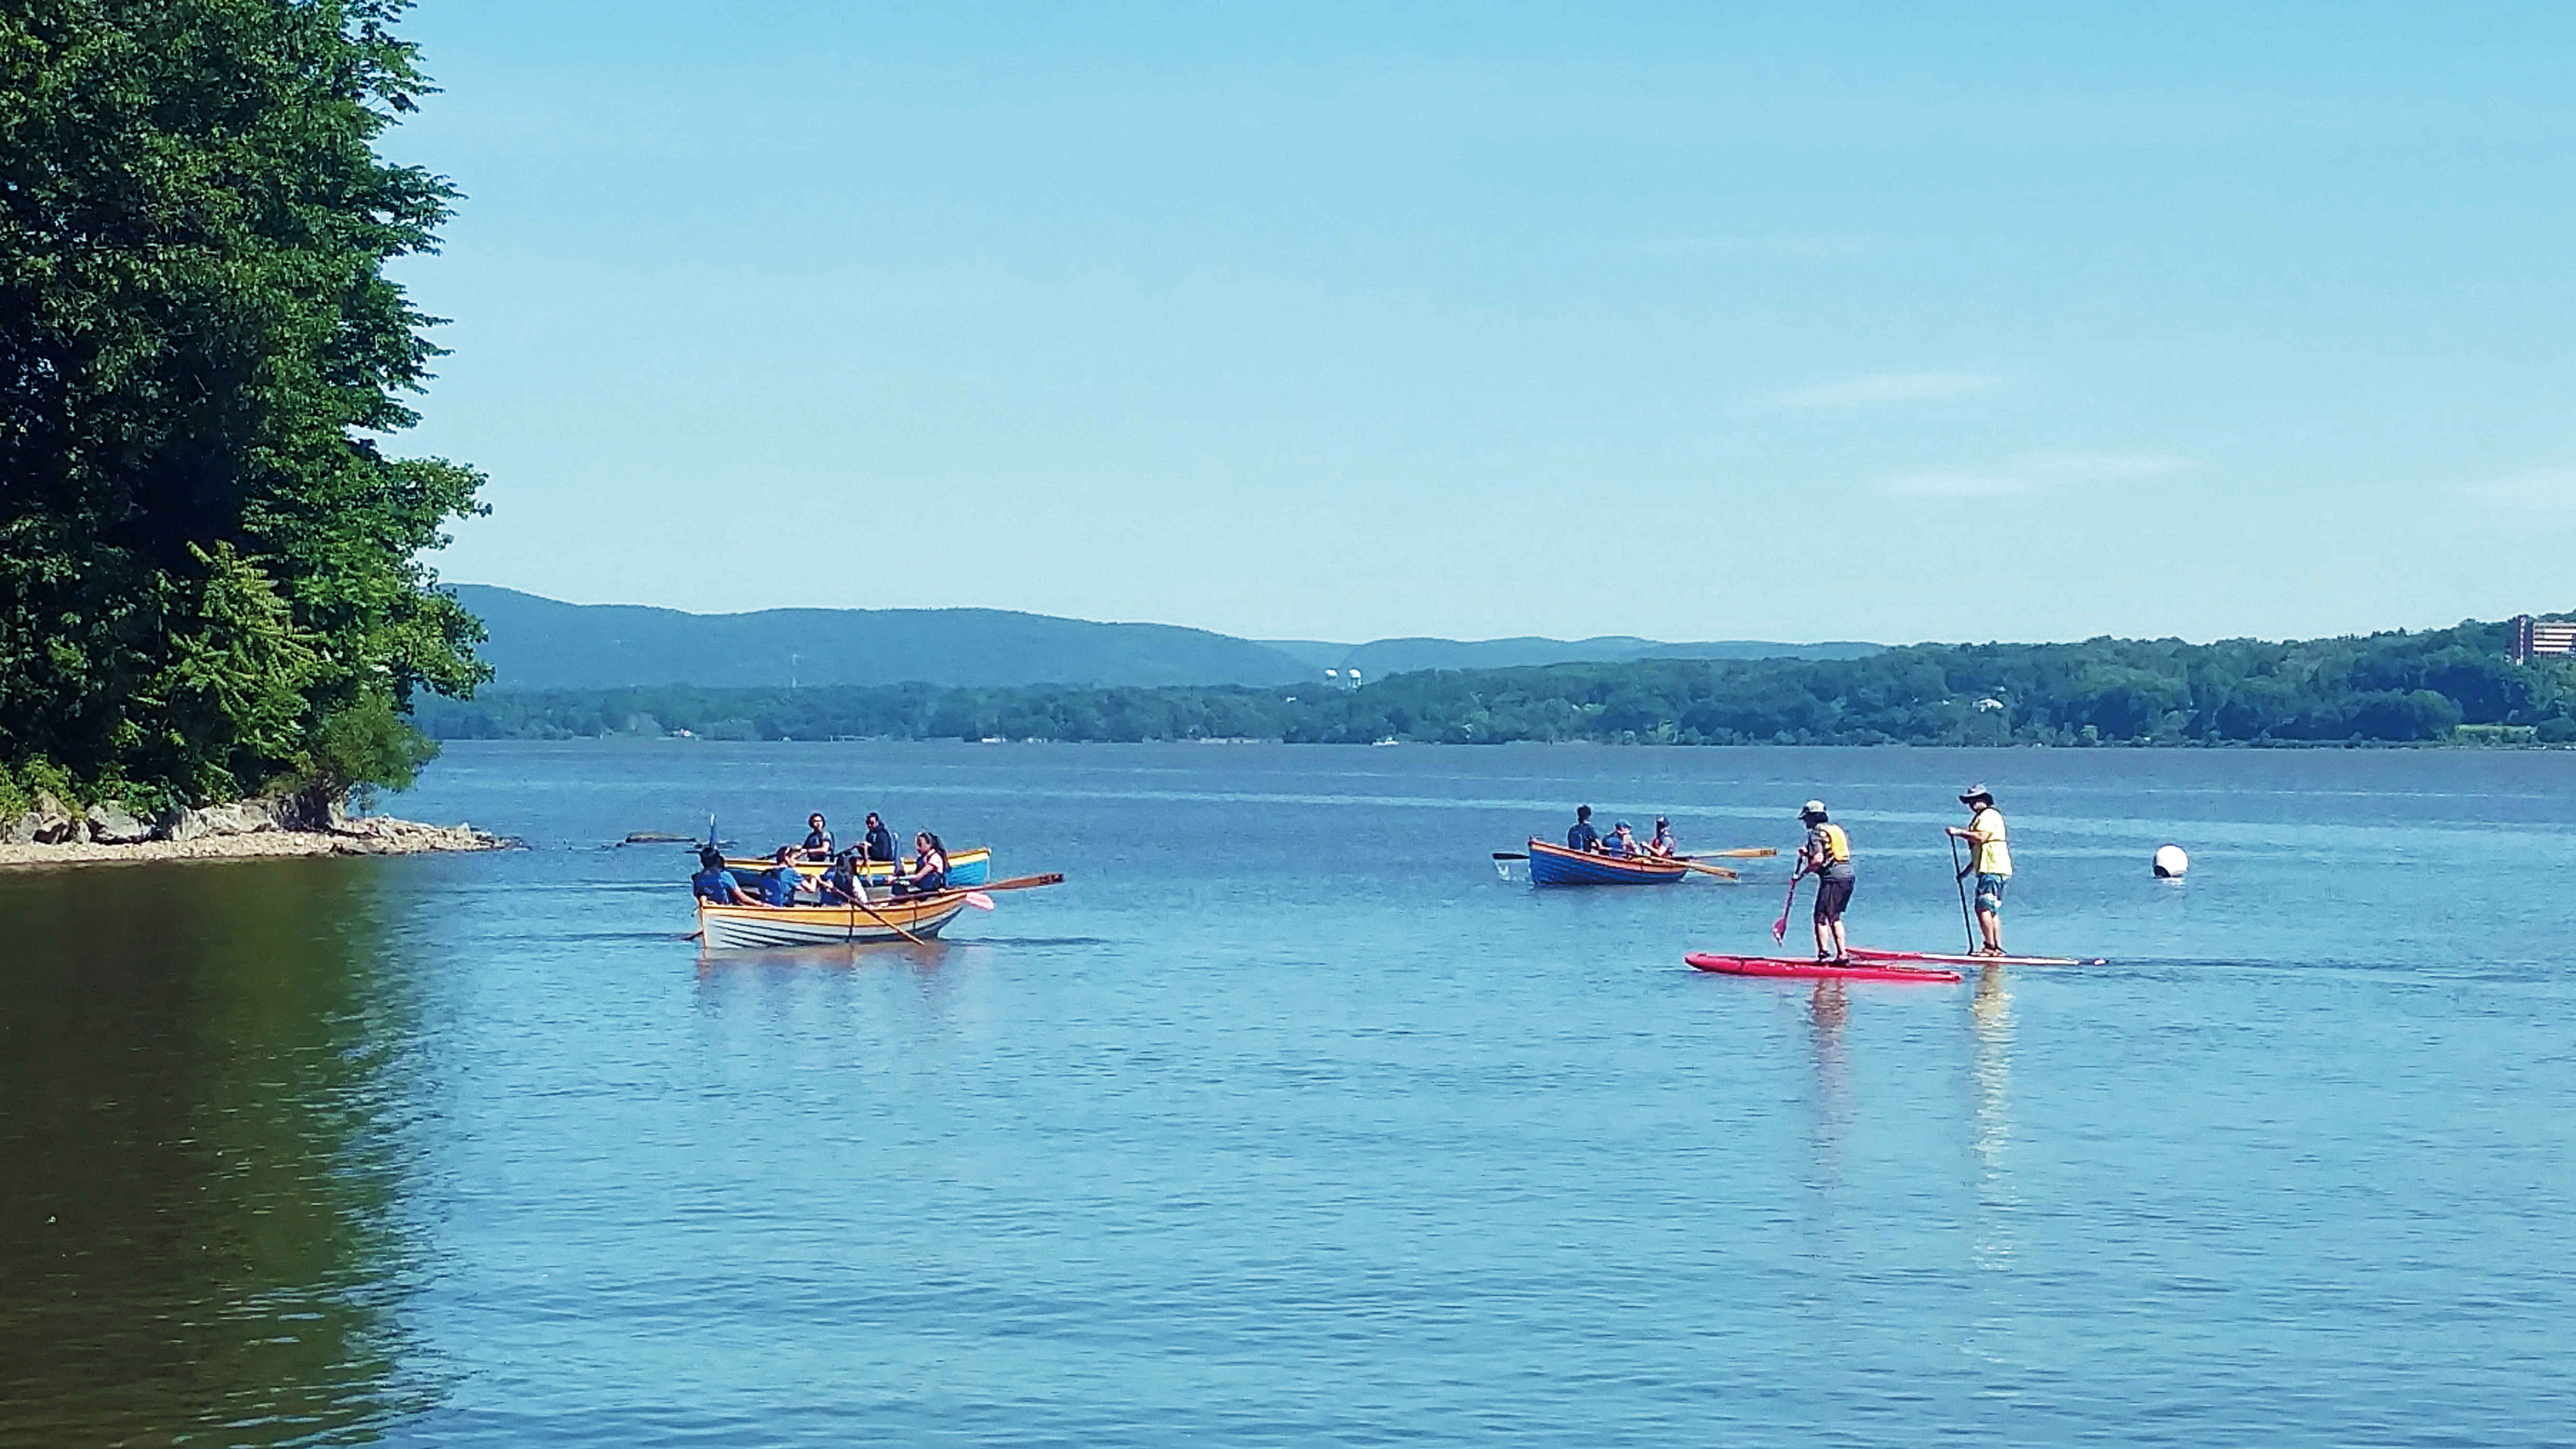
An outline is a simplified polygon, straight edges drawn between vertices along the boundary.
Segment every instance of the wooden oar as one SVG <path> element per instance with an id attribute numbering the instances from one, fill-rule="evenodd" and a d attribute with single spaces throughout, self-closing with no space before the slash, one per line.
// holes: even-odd
<path id="1" fill-rule="evenodd" d="M 1008 879 L 1000 882 L 989 883 L 973 888 L 988 892 L 1036 888 L 1061 884 L 1065 878 L 1061 873 L 1044 873 Z"/>
<path id="2" fill-rule="evenodd" d="M 1687 869 L 1709 874 L 1730 880 L 1740 879 L 1740 873 L 1728 868 L 1701 864 L 1687 857 L 1643 857 L 1649 861 L 1659 859 L 1682 865 Z"/>
<path id="3" fill-rule="evenodd" d="M 1731 880 L 1740 878 L 1739 873 L 1727 868 L 1699 864 L 1690 857 L 1680 856 L 1663 857 L 1653 856 L 1609 857 L 1604 858 L 1649 863 L 1666 863 L 1680 865 L 1687 869 L 1710 874 Z M 1524 861 L 1530 858 L 1525 852 L 1492 852 L 1492 858 L 1497 861 Z"/>
<path id="4" fill-rule="evenodd" d="M 1747 848 L 1718 851 L 1697 852 L 1667 857 L 1643 857 L 1650 859 L 1667 859 L 1687 862 L 1704 859 L 1744 859 L 1777 857 L 1778 851 L 1774 848 Z M 1500 861 L 1525 860 L 1529 858 L 1525 852 L 1492 851 L 1492 859 Z"/>
<path id="5" fill-rule="evenodd" d="M 912 933 L 899 924 L 879 914 L 863 901 L 854 899 L 852 903 L 856 909 L 864 912 L 878 923 L 894 931 L 907 942 L 918 946 L 926 944 L 922 938 Z"/>

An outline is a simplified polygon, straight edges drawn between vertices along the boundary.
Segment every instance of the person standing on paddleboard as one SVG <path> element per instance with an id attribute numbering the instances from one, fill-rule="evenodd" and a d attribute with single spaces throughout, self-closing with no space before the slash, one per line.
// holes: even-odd
<path id="1" fill-rule="evenodd" d="M 1809 830 L 1794 867 L 1791 890 L 1801 875 L 1813 874 L 1818 878 L 1813 918 L 1818 960 L 1837 965 L 1850 964 L 1843 917 L 1856 883 L 1851 847 L 1845 830 L 1831 823 L 1823 802 L 1810 799 L 1798 813 Z"/>
<path id="2" fill-rule="evenodd" d="M 1972 815 L 1968 827 L 1948 827 L 1947 835 L 1970 843 L 1970 860 L 1963 874 L 1973 873 L 1975 913 L 1983 942 L 1976 954 L 2002 956 L 2000 910 L 2012 873 L 2006 824 L 1987 788 L 1979 783 L 1958 798 Z"/>

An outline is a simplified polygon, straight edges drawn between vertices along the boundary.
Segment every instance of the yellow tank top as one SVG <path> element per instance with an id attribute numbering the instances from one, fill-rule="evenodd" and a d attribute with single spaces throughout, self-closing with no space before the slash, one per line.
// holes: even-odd
<path id="1" fill-rule="evenodd" d="M 1976 852 L 1975 870 L 1980 873 L 2008 877 L 2013 873 L 2004 819 L 1996 809 L 1988 807 L 1981 810 L 1973 817 L 1970 828 L 1985 838 L 1979 843 Z"/>

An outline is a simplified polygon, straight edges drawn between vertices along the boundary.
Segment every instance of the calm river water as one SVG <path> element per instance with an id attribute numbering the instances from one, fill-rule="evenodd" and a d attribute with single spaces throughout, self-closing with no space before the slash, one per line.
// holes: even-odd
<path id="1" fill-rule="evenodd" d="M 520 834 L 531 850 L 477 857 L 111 868 L 0 877 L 0 1444 L 505 1445 L 1685 1444 L 2525 1445 L 2569 1441 L 2576 1215 L 2575 756 L 2563 754 L 602 744 L 454 744 L 398 813 Z M 1753 861 L 1743 885 L 1548 893 L 1497 877 L 1489 853 L 1562 828 L 1578 800 L 1643 826 L 1664 809 L 1692 847 L 1793 844 L 1797 803 L 1821 794 L 1861 853 L 1854 939 L 1951 949 L 1961 930 L 1941 826 L 1970 779 L 1990 780 L 2014 826 L 2013 947 L 2112 956 L 2106 968 L 1996 970 L 1959 987 L 1815 987 L 1700 976 L 1682 951 L 1766 947 L 1784 864 Z M 996 845 L 998 874 L 1063 870 L 1066 887 L 1006 896 L 936 948 L 702 957 L 690 942 L 682 850 L 605 845 L 639 829 L 787 839 L 810 807 Z M 2169 839 L 2194 853 L 2187 886 L 2151 880 L 2148 855 Z"/>

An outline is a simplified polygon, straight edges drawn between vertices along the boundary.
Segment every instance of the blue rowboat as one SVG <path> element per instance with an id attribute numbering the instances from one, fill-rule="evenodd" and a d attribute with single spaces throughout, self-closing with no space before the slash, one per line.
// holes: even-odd
<path id="1" fill-rule="evenodd" d="M 1528 841 L 1529 870 L 1533 884 L 1544 886 L 1567 885 L 1668 885 L 1680 881 L 1689 871 L 1681 862 L 1613 856 L 1573 850 L 1534 838 Z"/>
<path id="2" fill-rule="evenodd" d="M 978 847 L 950 853 L 947 885 L 962 889 L 984 886 L 990 879 L 991 847 Z M 766 873 L 774 868 L 774 861 L 764 858 L 729 858 L 724 862 L 727 869 L 746 879 Z M 892 878 L 893 864 L 885 862 L 866 862 L 859 866 L 860 879 L 872 885 L 888 884 Z M 819 879 L 829 868 L 829 861 L 794 861 L 801 875 L 809 881 Z"/>

